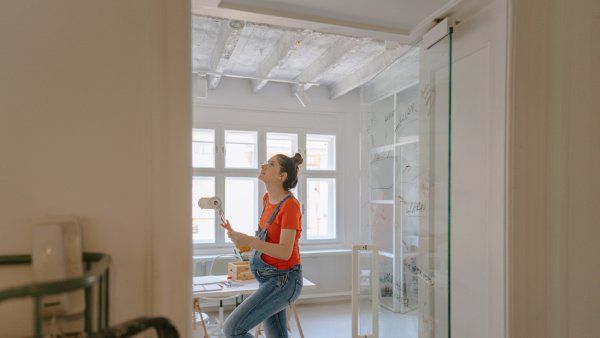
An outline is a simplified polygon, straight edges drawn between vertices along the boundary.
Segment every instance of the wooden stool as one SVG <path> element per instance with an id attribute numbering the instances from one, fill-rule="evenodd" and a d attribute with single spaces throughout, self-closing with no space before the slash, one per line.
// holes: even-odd
<path id="1" fill-rule="evenodd" d="M 304 336 L 300 321 L 299 315 L 296 309 L 295 304 L 291 304 L 288 308 L 288 311 L 286 312 L 287 326 L 289 332 L 291 333 L 292 331 L 290 323 L 290 318 L 291 312 L 293 312 L 298 330 L 301 338 L 304 338 Z M 261 333 L 263 332 L 262 323 L 261 323 L 256 327 L 255 337 L 258 338 Z"/>
<path id="2" fill-rule="evenodd" d="M 202 315 L 200 304 L 200 299 L 198 298 L 194 298 L 193 301 L 193 313 L 192 311 L 193 317 L 193 328 L 195 332 L 197 329 L 196 319 L 195 317 L 197 312 L 201 318 L 201 322 L 203 331 L 203 338 L 209 338 L 206 327 L 205 323 L 204 318 Z"/>

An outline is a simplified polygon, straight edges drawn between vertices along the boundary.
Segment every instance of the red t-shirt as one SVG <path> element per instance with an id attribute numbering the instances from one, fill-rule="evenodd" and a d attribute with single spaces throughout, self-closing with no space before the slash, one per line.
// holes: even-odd
<path id="1" fill-rule="evenodd" d="M 267 231 L 267 236 L 266 241 L 270 243 L 279 243 L 280 237 L 281 229 L 292 229 L 296 230 L 296 234 L 293 246 L 292 254 L 288 260 L 282 260 L 263 253 L 261 257 L 263 261 L 275 267 L 280 270 L 284 270 L 289 269 L 296 265 L 301 263 L 299 251 L 299 240 L 301 236 L 302 226 L 302 217 L 300 204 L 296 198 L 292 197 L 287 199 L 283 204 Z M 270 204 L 267 193 L 264 194 L 263 199 L 265 209 L 259 223 L 260 228 L 263 229 L 267 227 L 267 222 L 273 212 L 276 208 L 278 204 Z"/>

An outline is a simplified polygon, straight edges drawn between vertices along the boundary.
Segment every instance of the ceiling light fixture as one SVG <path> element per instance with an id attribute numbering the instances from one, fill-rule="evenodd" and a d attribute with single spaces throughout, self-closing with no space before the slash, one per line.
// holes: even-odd
<path id="1" fill-rule="evenodd" d="M 310 99 L 306 93 L 303 85 L 293 84 L 291 85 L 292 93 L 298 100 L 303 107 L 306 107 L 309 103 L 310 105 Z"/>
<path id="2" fill-rule="evenodd" d="M 194 74 L 193 81 L 193 85 L 192 92 L 194 97 L 201 99 L 206 99 L 208 95 L 208 83 L 207 76 L 198 74 Z"/>
<path id="3" fill-rule="evenodd" d="M 237 20 L 233 20 L 229 22 L 230 27 L 235 30 L 238 30 L 243 28 L 244 27 L 244 23 L 241 21 Z"/>

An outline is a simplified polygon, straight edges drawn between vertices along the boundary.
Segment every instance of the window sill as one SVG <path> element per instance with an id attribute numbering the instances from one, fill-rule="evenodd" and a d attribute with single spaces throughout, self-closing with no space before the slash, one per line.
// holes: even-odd
<path id="1" fill-rule="evenodd" d="M 305 253 L 311 254 L 313 252 L 325 253 L 330 252 L 336 252 L 339 250 L 346 250 L 351 253 L 352 246 L 340 241 L 332 241 L 326 242 L 300 243 L 301 256 Z M 234 255 L 233 245 L 225 246 L 204 246 L 200 244 L 194 244 L 193 257 L 214 257 L 218 255 Z"/>
<path id="2" fill-rule="evenodd" d="M 300 253 L 302 257 L 328 256 L 341 255 L 351 254 L 353 250 L 349 249 L 322 249 L 320 250 L 302 250 Z"/>
<path id="3" fill-rule="evenodd" d="M 351 254 L 352 250 L 343 248 L 344 249 L 333 249 L 311 250 L 302 250 L 300 253 L 301 257 L 309 257 L 326 256 L 330 256 Z M 216 256 L 224 254 L 229 254 L 227 253 L 216 253 L 212 254 L 204 254 L 194 255 L 193 258 L 194 261 L 200 261 L 211 260 L 215 258 Z"/>

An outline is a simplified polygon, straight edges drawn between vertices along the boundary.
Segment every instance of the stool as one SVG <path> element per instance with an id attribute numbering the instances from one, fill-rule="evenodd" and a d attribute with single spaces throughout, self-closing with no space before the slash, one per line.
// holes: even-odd
<path id="1" fill-rule="evenodd" d="M 289 305 L 287 313 L 286 311 L 287 322 L 287 326 L 288 330 L 290 333 L 292 332 L 290 322 L 290 316 L 292 312 L 293 312 L 298 330 L 301 338 L 304 338 L 304 336 L 300 321 L 299 315 L 296 309 L 295 304 L 291 304 L 292 305 Z M 261 333 L 263 333 L 262 323 L 261 323 L 256 327 L 255 337 L 258 338 Z"/>
<path id="2" fill-rule="evenodd" d="M 200 303 L 200 299 L 198 298 L 194 298 L 193 301 L 193 307 L 194 311 L 192 312 L 193 318 L 193 327 L 194 331 L 197 330 L 196 318 L 196 312 L 200 315 L 203 332 L 203 338 L 209 338 L 207 331 L 205 322 L 203 314 L 201 310 Z"/>

